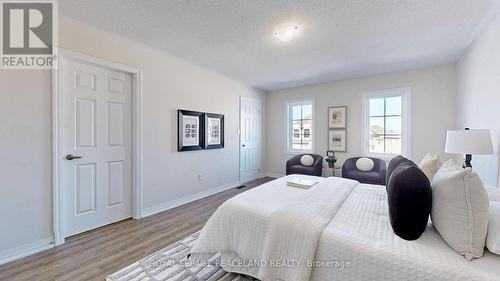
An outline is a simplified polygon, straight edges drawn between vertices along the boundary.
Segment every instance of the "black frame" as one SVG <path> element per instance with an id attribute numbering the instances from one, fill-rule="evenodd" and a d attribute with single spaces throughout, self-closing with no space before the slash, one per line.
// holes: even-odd
<path id="1" fill-rule="evenodd" d="M 178 152 L 185 151 L 190 151 L 201 150 L 204 148 L 205 140 L 205 126 L 203 118 L 204 113 L 200 112 L 179 109 L 178 112 Z M 183 146 L 183 137 L 184 131 L 182 127 L 183 116 L 197 116 L 199 119 L 199 130 L 198 134 L 199 144 L 198 146 Z"/>
<path id="2" fill-rule="evenodd" d="M 224 148 L 224 115 L 222 114 L 205 113 L 204 116 L 204 148 L 207 149 L 217 149 Z M 221 143 L 219 144 L 213 145 L 215 144 L 209 145 L 208 142 L 208 134 L 209 136 L 208 127 L 208 118 L 218 118 L 220 121 L 220 137 Z"/>

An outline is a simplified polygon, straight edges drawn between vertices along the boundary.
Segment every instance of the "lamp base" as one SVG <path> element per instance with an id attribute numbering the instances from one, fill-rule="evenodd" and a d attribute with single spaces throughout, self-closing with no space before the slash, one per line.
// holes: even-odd
<path id="1" fill-rule="evenodd" d="M 470 154 L 466 154 L 465 156 L 465 160 L 463 164 L 463 167 L 464 169 L 468 167 L 471 168 L 472 168 L 471 162 L 472 160 L 472 155 Z"/>

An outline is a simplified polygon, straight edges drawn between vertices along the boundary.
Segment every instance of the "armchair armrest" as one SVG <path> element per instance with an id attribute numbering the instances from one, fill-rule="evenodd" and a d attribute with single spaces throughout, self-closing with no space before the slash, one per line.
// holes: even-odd
<path id="1" fill-rule="evenodd" d="M 318 157 L 313 165 L 314 173 L 316 175 L 321 176 L 322 174 L 323 163 L 323 159 L 322 157 Z"/>
<path id="2" fill-rule="evenodd" d="M 303 155 L 295 155 L 286 162 L 286 175 L 290 174 L 290 169 L 291 167 L 299 164 L 300 162 L 300 157 Z"/>

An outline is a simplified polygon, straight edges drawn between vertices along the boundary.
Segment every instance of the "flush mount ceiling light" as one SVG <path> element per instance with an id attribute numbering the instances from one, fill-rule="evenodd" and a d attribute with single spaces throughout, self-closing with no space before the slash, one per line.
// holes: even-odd
<path id="1" fill-rule="evenodd" d="M 276 27 L 274 31 L 274 36 L 278 38 L 280 40 L 286 42 L 291 41 L 295 39 L 299 36 L 301 29 L 299 25 L 297 24 L 288 24 L 284 25 L 281 25 Z"/>

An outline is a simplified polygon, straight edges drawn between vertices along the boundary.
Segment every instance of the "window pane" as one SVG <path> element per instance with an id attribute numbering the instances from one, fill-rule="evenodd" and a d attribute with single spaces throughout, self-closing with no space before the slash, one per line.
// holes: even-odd
<path id="1" fill-rule="evenodd" d="M 401 117 L 399 116 L 395 117 L 386 117 L 385 126 L 386 131 L 386 135 L 396 134 L 401 135 L 401 130 L 402 126 Z"/>
<path id="2" fill-rule="evenodd" d="M 300 120 L 302 116 L 301 111 L 301 106 L 292 106 L 292 120 Z"/>
<path id="3" fill-rule="evenodd" d="M 378 135 L 374 135 L 370 134 L 369 145 L 370 153 L 384 153 L 385 140 L 384 140 L 383 136 Z"/>
<path id="4" fill-rule="evenodd" d="M 304 149 L 311 150 L 312 148 L 312 142 L 311 140 L 305 141 L 305 139 L 302 145 L 302 149 Z"/>
<path id="5" fill-rule="evenodd" d="M 401 130 L 402 126 L 401 117 L 386 117 L 386 126 L 385 147 L 386 153 L 390 153 L 399 154 L 401 153 Z"/>
<path id="6" fill-rule="evenodd" d="M 310 129 L 304 129 L 304 136 L 303 134 L 304 138 L 310 138 L 310 133 L 311 135 L 310 131 L 311 133 Z"/>
<path id="7" fill-rule="evenodd" d="M 382 117 L 370 117 L 369 126 L 370 124 L 370 134 L 378 134 L 383 135 L 384 133 L 384 118 Z"/>
<path id="8" fill-rule="evenodd" d="M 384 148 L 385 144 L 384 139 L 384 118 L 382 117 L 370 117 L 369 126 L 370 126 L 369 137 L 369 152 L 376 153 L 384 153 Z"/>
<path id="9" fill-rule="evenodd" d="M 292 121 L 292 131 L 294 135 L 294 139 L 296 137 L 299 137 L 301 133 L 302 128 L 301 121 L 299 120 L 297 121 Z M 295 136 L 296 135 L 298 136 Z"/>
<path id="10" fill-rule="evenodd" d="M 401 135 L 399 134 L 390 134 L 392 135 L 387 135 L 385 139 L 385 153 L 400 154 L 401 154 Z"/>
<path id="11" fill-rule="evenodd" d="M 369 100 L 370 106 L 369 104 L 370 111 L 370 115 L 368 116 L 383 116 L 384 114 L 384 98 L 374 98 Z"/>
<path id="12" fill-rule="evenodd" d="M 395 97 L 390 97 L 385 99 L 386 103 L 386 115 L 401 115 L 402 113 L 402 98 L 401 96 L 397 96 Z"/>
<path id="13" fill-rule="evenodd" d="M 312 106 L 311 104 L 307 104 L 302 106 L 302 119 L 312 119 Z"/>

